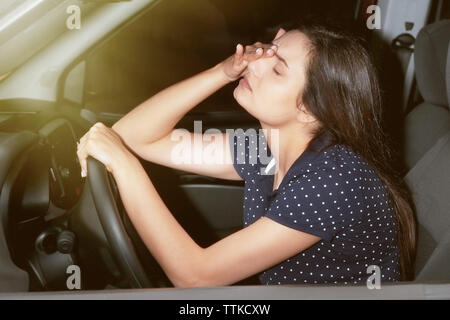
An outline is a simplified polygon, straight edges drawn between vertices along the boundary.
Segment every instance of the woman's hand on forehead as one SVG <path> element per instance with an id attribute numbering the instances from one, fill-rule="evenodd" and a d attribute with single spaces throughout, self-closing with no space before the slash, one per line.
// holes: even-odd
<path id="1" fill-rule="evenodd" d="M 266 44 L 259 42 L 255 42 L 254 44 L 245 46 L 245 51 L 243 55 L 243 59 L 247 59 L 247 57 L 249 61 L 254 60 L 261 57 L 268 56 L 273 56 L 278 48 L 279 47 L 275 44 L 271 43 Z M 240 45 L 239 43 L 238 46 Z"/>
<path id="2" fill-rule="evenodd" d="M 278 48 L 277 44 L 271 44 L 273 43 L 265 44 L 260 42 L 256 42 L 251 45 L 246 45 L 245 48 L 239 43 L 236 47 L 235 53 L 224 61 L 223 62 L 223 68 L 224 72 L 230 81 L 234 81 L 238 79 L 246 68 L 249 62 L 262 58 L 266 57 L 270 57 L 274 56 Z"/>

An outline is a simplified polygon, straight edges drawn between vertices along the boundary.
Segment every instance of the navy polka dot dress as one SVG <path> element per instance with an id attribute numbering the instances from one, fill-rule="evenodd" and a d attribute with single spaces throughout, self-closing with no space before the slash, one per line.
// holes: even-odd
<path id="1" fill-rule="evenodd" d="M 394 208 L 388 196 L 387 189 L 370 166 L 347 146 L 333 145 L 319 152 L 315 151 L 325 143 L 324 135 L 314 139 L 307 150 L 302 153 L 289 169 L 277 189 L 273 191 L 274 177 L 274 159 L 267 164 L 267 159 L 272 159 L 264 134 L 254 131 L 253 135 L 242 131 L 230 136 L 234 166 L 245 182 L 243 227 L 248 226 L 263 216 L 294 229 L 321 237 L 315 245 L 259 274 L 261 284 L 352 284 L 365 283 L 371 274 L 366 273 L 368 266 L 375 265 L 381 268 L 381 281 L 399 281 L 399 252 L 396 241 L 396 220 Z M 261 161 L 262 154 L 267 156 Z"/>

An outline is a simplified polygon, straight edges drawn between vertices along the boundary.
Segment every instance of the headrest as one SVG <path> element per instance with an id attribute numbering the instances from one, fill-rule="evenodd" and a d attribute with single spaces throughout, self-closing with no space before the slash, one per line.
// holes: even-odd
<path id="1" fill-rule="evenodd" d="M 448 65 L 450 62 L 448 62 L 450 37 L 450 20 L 442 20 L 435 23 L 425 26 L 419 33 L 416 40 L 414 58 L 416 73 L 416 78 L 420 92 L 426 102 L 447 107 L 449 106 L 449 100 L 447 86 L 450 86 L 445 70 L 449 70 Z"/>

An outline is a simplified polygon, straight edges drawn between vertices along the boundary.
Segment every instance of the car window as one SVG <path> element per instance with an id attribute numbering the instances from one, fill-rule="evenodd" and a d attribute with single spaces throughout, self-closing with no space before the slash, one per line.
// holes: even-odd
<path id="1" fill-rule="evenodd" d="M 67 10 L 68 6 L 63 3 L 65 1 L 19 0 L 0 0 L 0 82 L 11 74 L 20 66 L 25 62 L 54 41 L 67 30 L 65 21 L 68 15 Z M 85 18 L 102 5 L 100 2 L 94 2 L 81 2 L 77 5 Z"/>
<path id="2" fill-rule="evenodd" d="M 262 1 L 256 0 L 236 1 L 214 0 L 166 0 L 159 3 L 88 57 L 86 65 L 85 108 L 98 112 L 126 113 L 143 101 L 165 88 L 210 67 L 223 60 L 233 53 L 236 43 L 250 44 L 256 41 L 271 40 L 280 24 L 298 19 L 310 14 L 319 14 L 336 20 L 351 21 L 355 19 L 355 14 L 360 8 L 357 1 Z M 239 106 L 233 97 L 232 93 L 237 83 L 231 83 L 211 96 L 195 108 L 192 112 L 206 112 L 240 110 Z"/>
<path id="3" fill-rule="evenodd" d="M 450 19 L 450 1 L 443 1 L 441 5 L 442 5 L 441 9 L 441 13 L 440 18 L 441 20 L 446 19 Z"/>

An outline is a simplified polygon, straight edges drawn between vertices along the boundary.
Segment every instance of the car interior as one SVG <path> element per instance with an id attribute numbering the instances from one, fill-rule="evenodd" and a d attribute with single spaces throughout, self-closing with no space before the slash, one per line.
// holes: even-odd
<path id="1" fill-rule="evenodd" d="M 82 290 L 110 290 L 137 288 L 172 288 L 172 284 L 145 246 L 127 216 L 113 178 L 101 163 L 93 159 L 88 162 L 89 177 L 81 178 L 75 143 L 98 120 L 110 127 L 129 110 L 160 90 L 226 58 L 232 51 L 234 42 L 249 43 L 270 38 L 280 26 L 307 13 L 322 14 L 328 6 L 327 18 L 341 19 L 367 39 L 377 62 L 386 103 L 386 127 L 398 152 L 396 164 L 411 192 L 418 219 L 418 246 L 413 285 L 443 284 L 438 294 L 450 294 L 450 170 L 450 7 L 447 1 L 425 1 L 416 21 L 412 12 L 403 13 L 393 1 L 347 1 L 341 8 L 329 1 L 314 4 L 310 1 L 293 1 L 285 8 L 273 1 L 265 5 L 258 1 L 249 1 L 239 14 L 227 1 L 150 1 L 88 2 L 81 4 L 85 21 L 80 30 L 50 28 L 66 20 L 65 8 L 76 0 L 54 7 L 45 1 L 33 17 L 23 16 L 29 24 L 25 27 L 18 22 L 7 24 L 6 6 L 0 9 L 0 40 L 0 51 L 11 50 L 0 69 L 0 293 L 67 291 L 67 266 L 78 265 L 82 271 Z M 243 181 L 229 181 L 176 170 L 141 160 L 143 165 L 165 203 L 183 227 L 200 246 L 207 246 L 242 228 Z M 236 84 L 230 84 L 203 102 L 178 123 L 177 127 L 192 130 L 194 121 L 201 120 L 203 129 L 258 128 L 258 121 L 242 110 L 233 99 L 232 91 Z M 404 20 L 416 26 L 401 24 L 402 32 L 387 28 L 384 33 L 366 29 L 367 7 L 374 4 L 381 6 L 384 17 L 407 15 Z M 23 57 L 12 57 L 11 53 L 23 51 L 23 43 L 31 33 L 41 34 L 40 41 L 28 42 L 29 52 Z M 257 276 L 252 276 L 231 286 L 258 286 Z M 339 287 L 330 289 L 330 294 L 337 294 Z M 357 295 L 347 288 L 344 294 Z M 39 19 L 47 11 L 46 22 Z M 413 294 L 404 290 L 394 294 Z M 279 16 L 269 18 L 274 11 Z"/>

